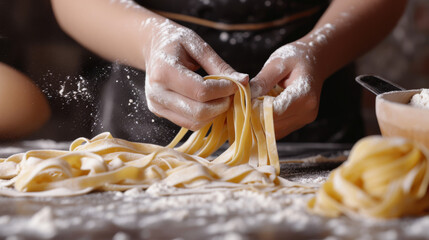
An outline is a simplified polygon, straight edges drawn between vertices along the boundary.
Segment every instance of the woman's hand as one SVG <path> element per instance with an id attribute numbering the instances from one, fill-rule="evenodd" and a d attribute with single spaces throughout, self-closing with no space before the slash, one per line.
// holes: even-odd
<path id="1" fill-rule="evenodd" d="M 230 102 L 230 97 L 237 89 L 234 83 L 227 80 L 205 80 L 193 71 L 201 67 L 210 75 L 223 75 L 231 77 L 247 85 L 248 75 L 239 73 L 234 70 L 217 55 L 209 45 L 205 42 L 194 32 L 169 20 L 160 18 L 149 18 L 142 25 L 141 33 L 147 36 L 144 42 L 143 51 L 145 61 L 146 77 L 145 88 L 148 107 L 154 114 L 168 119 L 176 124 L 192 130 L 197 130 L 228 109 Z"/>
<path id="2" fill-rule="evenodd" d="M 252 97 L 256 97 L 265 95 L 277 85 L 284 89 L 275 99 L 273 103 L 274 113 L 274 121 L 276 136 L 277 140 L 315 120 L 318 113 L 319 102 L 323 79 L 319 79 L 315 66 L 316 60 L 312 50 L 312 45 L 302 41 L 298 41 L 286 45 L 276 50 L 269 58 L 260 72 L 250 82 Z"/>
<path id="3" fill-rule="evenodd" d="M 82 44 L 103 57 L 112 61 L 117 61 L 146 71 L 146 95 L 149 109 L 159 116 L 164 117 L 177 124 L 192 130 L 200 128 L 221 113 L 227 110 L 230 101 L 228 97 L 236 91 L 236 87 L 227 80 L 210 80 L 204 81 L 202 77 L 193 72 L 201 66 L 208 74 L 217 75 L 227 75 L 247 85 L 248 75 L 237 73 L 214 52 L 211 47 L 192 31 L 169 20 L 131 1 L 122 1 L 100 0 L 96 1 L 76 0 L 52 0 L 53 9 L 60 25 L 68 33 Z"/>
<path id="4" fill-rule="evenodd" d="M 238 74 L 217 56 L 210 47 L 191 31 L 165 19 L 145 8 L 135 4 L 131 1 L 122 1 L 100 0 L 96 1 L 76 0 L 51 0 L 54 11 L 59 23 L 64 30 L 83 45 L 107 59 L 124 63 L 147 71 L 147 89 L 150 109 L 159 115 L 167 118 L 179 125 L 196 130 L 229 106 L 228 96 L 235 92 L 235 86 L 228 82 L 204 81 L 192 71 L 201 66 L 209 74 L 227 74 L 245 83 L 248 77 Z M 287 101 L 280 97 L 275 100 L 277 138 L 284 136 L 315 118 L 317 111 L 322 80 L 326 78 L 355 58 L 362 54 L 384 38 L 396 24 L 406 6 L 407 0 L 377 0 L 367 1 L 343 0 L 333 1 L 320 19 L 311 33 L 300 41 L 289 45 L 297 48 L 297 56 L 289 56 L 280 51 L 276 52 L 254 80 L 253 92 L 263 94 L 277 83 L 286 88 L 283 97 L 292 101 Z M 303 91 L 295 97 L 290 97 L 291 87 L 301 82 L 307 90 Z M 323 33 L 324 26 L 331 26 L 336 29 L 329 34 Z M 314 42 L 324 45 L 315 48 L 309 43 Z"/>

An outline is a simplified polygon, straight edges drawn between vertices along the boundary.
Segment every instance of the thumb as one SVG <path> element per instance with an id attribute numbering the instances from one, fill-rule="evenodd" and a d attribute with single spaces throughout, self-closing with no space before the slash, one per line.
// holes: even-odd
<path id="1" fill-rule="evenodd" d="M 240 73 L 235 70 L 220 57 L 208 44 L 198 37 L 192 44 L 191 41 L 185 42 L 184 46 L 186 50 L 191 56 L 209 75 L 222 75 L 230 77 L 239 82 L 245 85 L 247 84 L 249 78 L 248 74 Z"/>
<path id="2" fill-rule="evenodd" d="M 252 79 L 250 81 L 251 96 L 254 98 L 265 95 L 278 83 L 289 75 L 292 67 L 288 64 L 286 64 L 284 60 L 280 58 L 270 58 L 265 64 L 259 73 Z"/>

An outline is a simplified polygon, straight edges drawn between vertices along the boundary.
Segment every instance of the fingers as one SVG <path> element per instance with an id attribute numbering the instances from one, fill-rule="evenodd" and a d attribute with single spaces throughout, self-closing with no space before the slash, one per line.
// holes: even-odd
<path id="1" fill-rule="evenodd" d="M 251 94 L 252 98 L 258 97 L 266 94 L 278 83 L 288 76 L 292 70 L 296 63 L 293 57 L 295 56 L 297 50 L 294 46 L 290 45 L 285 45 L 274 52 L 269 58 L 265 64 L 262 69 L 250 82 Z"/>
<path id="2" fill-rule="evenodd" d="M 279 139 L 315 120 L 318 114 L 319 102 L 319 97 L 312 92 L 300 95 L 295 93 L 291 93 L 290 89 L 301 85 L 300 82 L 295 80 L 296 82 L 287 87 L 280 95 L 276 97 L 273 103 L 274 111 L 274 122 L 276 134 L 276 138 Z"/>
<path id="3" fill-rule="evenodd" d="M 248 81 L 248 74 L 239 73 L 236 71 L 229 65 L 205 42 L 198 36 L 196 35 L 192 41 L 188 41 L 181 43 L 191 57 L 196 60 L 205 71 L 210 75 L 222 75 L 230 77 L 236 80 L 245 85 Z M 235 84 L 231 84 L 233 85 L 227 87 L 232 87 L 235 91 Z"/>
<path id="4" fill-rule="evenodd" d="M 276 114 L 274 118 L 274 123 L 276 135 L 276 139 L 280 139 L 296 130 L 301 128 L 309 123 L 313 122 L 316 119 L 318 111 L 318 106 L 310 102 L 312 101 L 307 102 L 305 101 L 300 101 L 301 103 L 297 102 L 291 105 L 289 109 L 280 116 Z"/>
<path id="5" fill-rule="evenodd" d="M 146 66 L 146 93 L 149 109 L 157 115 L 166 118 L 175 123 L 188 129 L 195 130 L 209 122 L 229 108 L 230 100 L 230 96 L 237 92 L 237 87 L 235 83 L 225 79 L 216 80 L 212 79 L 205 80 L 193 71 L 201 66 L 209 75 L 225 75 L 246 85 L 248 81 L 248 75 L 237 72 L 227 64 L 196 34 L 190 30 L 184 29 L 180 29 L 180 36 L 173 41 L 167 41 L 168 43 L 160 46 L 156 45 L 159 48 L 151 52 L 151 57 Z M 183 40 L 181 37 L 187 37 Z"/>
<path id="6" fill-rule="evenodd" d="M 182 65 L 179 60 L 166 56 L 160 61 L 158 61 L 158 65 L 154 66 L 150 69 L 147 70 L 149 83 L 157 83 L 163 86 L 167 89 L 180 94 L 196 101 L 205 102 L 229 96 L 235 93 L 237 89 L 234 83 L 228 80 L 223 79 L 219 80 L 215 80 L 211 79 L 205 80 L 199 75 Z M 248 77 L 246 74 L 243 78 L 239 73 L 230 75 L 235 79 L 242 79 L 239 81 L 247 81 Z"/>
<path id="7" fill-rule="evenodd" d="M 146 85 L 146 96 L 149 108 L 149 110 L 157 115 L 168 119 L 176 124 L 191 130 L 197 130 L 211 121 L 217 116 L 227 110 L 230 104 L 230 97 L 226 97 L 209 101 L 204 103 L 193 100 L 177 93 L 166 89 L 156 84 Z"/>
<path id="8" fill-rule="evenodd" d="M 273 103 L 274 112 L 278 115 L 283 115 L 284 112 L 287 111 L 291 104 L 301 103 L 303 99 L 308 100 L 309 102 L 310 98 L 313 103 L 313 96 L 309 96 L 311 89 L 310 82 L 305 78 L 301 76 L 294 79 L 288 81 L 291 81 L 286 87 L 275 99 Z"/>

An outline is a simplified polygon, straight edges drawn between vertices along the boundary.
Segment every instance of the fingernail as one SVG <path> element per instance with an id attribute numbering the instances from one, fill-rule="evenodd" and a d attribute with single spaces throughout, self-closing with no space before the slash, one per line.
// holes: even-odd
<path id="1" fill-rule="evenodd" d="M 254 78 L 250 80 L 249 85 L 250 83 L 251 97 L 254 98 L 258 97 L 262 95 L 263 90 L 262 86 L 259 85 L 256 79 L 257 78 Z"/>
<path id="2" fill-rule="evenodd" d="M 247 74 L 236 72 L 234 72 L 231 76 L 238 81 L 240 81 L 241 82 L 246 80 L 247 78 L 248 80 L 249 75 Z"/>

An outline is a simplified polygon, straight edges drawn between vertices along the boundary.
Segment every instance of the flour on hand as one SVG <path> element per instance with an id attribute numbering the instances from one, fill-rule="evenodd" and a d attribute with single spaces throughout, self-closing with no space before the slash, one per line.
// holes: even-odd
<path id="1" fill-rule="evenodd" d="M 310 81 L 309 77 L 304 76 L 300 76 L 299 78 L 294 80 L 291 85 L 289 85 L 286 89 L 281 92 L 279 96 L 276 97 L 273 103 L 274 112 L 279 115 L 280 115 L 286 111 L 292 102 L 303 96 L 309 92 L 311 87 L 310 86 Z"/>

